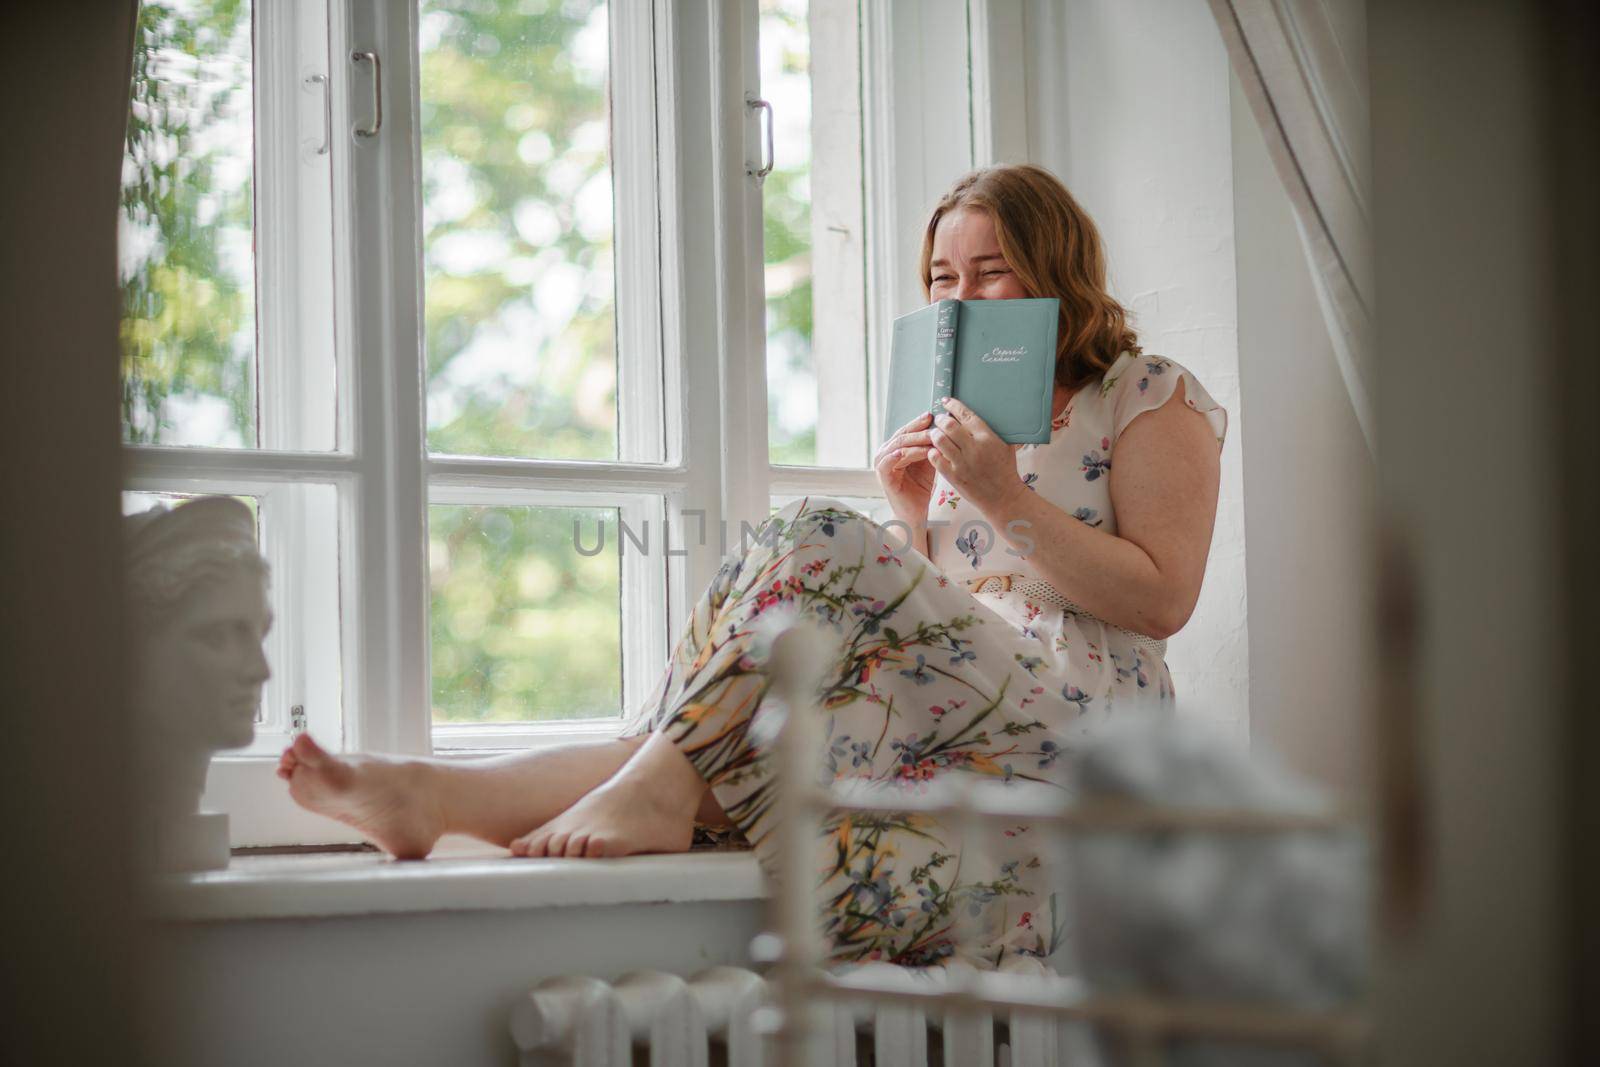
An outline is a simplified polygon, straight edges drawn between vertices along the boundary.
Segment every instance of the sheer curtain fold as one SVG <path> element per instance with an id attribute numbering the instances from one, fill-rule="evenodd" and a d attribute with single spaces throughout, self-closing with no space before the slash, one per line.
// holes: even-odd
<path id="1" fill-rule="evenodd" d="M 1367 85 L 1364 0 L 1209 0 L 1236 74 L 1264 136 L 1270 156 L 1289 195 L 1342 376 L 1369 448 L 1375 449 L 1373 402 L 1374 289 L 1370 191 L 1369 103 Z"/>

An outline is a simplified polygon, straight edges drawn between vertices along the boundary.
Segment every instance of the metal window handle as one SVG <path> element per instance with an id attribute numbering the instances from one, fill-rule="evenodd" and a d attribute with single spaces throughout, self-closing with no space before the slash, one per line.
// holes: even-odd
<path id="1" fill-rule="evenodd" d="M 323 134 L 321 144 L 315 151 L 316 155 L 328 154 L 331 146 L 331 93 L 329 79 L 326 74 L 317 73 L 306 76 L 305 83 L 309 85 L 321 85 L 324 117 Z"/>
<path id="2" fill-rule="evenodd" d="M 371 51 L 353 51 L 351 55 L 351 61 L 358 64 L 362 62 L 371 63 L 373 70 L 372 89 L 373 123 L 370 128 L 355 127 L 353 133 L 358 137 L 366 138 L 375 136 L 381 128 L 383 119 L 382 110 L 381 63 L 378 55 Z"/>
<path id="3" fill-rule="evenodd" d="M 772 170 L 775 160 L 773 127 L 774 123 L 772 105 L 767 100 L 747 97 L 746 102 L 748 108 L 763 109 L 766 114 L 765 155 L 765 165 L 758 169 L 747 168 L 747 175 L 754 177 L 761 183 Z"/>

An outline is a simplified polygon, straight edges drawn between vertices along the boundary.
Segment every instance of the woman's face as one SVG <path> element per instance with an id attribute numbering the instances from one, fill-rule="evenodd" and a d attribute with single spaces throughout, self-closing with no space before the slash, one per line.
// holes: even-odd
<path id="1" fill-rule="evenodd" d="M 1001 254 L 991 217 L 983 210 L 962 208 L 942 216 L 935 231 L 931 264 L 930 302 L 950 298 L 965 300 L 1026 298 L 1030 296 Z"/>

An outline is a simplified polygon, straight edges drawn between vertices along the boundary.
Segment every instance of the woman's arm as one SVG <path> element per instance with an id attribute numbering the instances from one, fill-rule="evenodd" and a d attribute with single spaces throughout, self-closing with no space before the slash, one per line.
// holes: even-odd
<path id="1" fill-rule="evenodd" d="M 1109 482 L 1118 531 L 1115 535 L 1088 526 L 1024 486 L 1015 475 L 1015 448 L 999 440 L 969 408 L 947 402 L 958 421 L 937 426 L 930 462 L 982 512 L 1001 538 L 1028 557 L 1034 568 L 1068 599 L 1107 622 L 1160 639 L 1171 636 L 1186 623 L 1197 602 L 1211 540 L 1220 481 L 1220 462 L 1215 436 L 1204 417 L 1185 405 L 1183 383 L 1163 406 L 1136 417 L 1119 436 Z"/>

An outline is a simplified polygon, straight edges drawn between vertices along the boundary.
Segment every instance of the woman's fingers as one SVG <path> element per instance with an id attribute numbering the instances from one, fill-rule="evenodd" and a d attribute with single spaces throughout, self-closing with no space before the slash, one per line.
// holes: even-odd
<path id="1" fill-rule="evenodd" d="M 944 451 L 958 454 L 965 450 L 971 438 L 965 427 L 951 415 L 945 414 L 939 417 L 930 433 L 932 444 Z"/>
<path id="2" fill-rule="evenodd" d="M 926 462 L 931 449 L 927 447 L 916 447 L 901 450 L 900 456 L 890 464 L 890 470 L 900 470 L 918 463 Z"/>
<path id="3" fill-rule="evenodd" d="M 903 449 L 914 446 L 925 447 L 931 444 L 931 431 L 925 430 L 901 435 L 896 447 Z"/>
<path id="4" fill-rule="evenodd" d="M 893 435 L 880 447 L 874 457 L 874 466 L 888 459 L 893 459 L 897 453 L 908 447 L 929 445 L 931 441 L 926 425 L 921 429 L 909 429 L 920 421 L 924 422 L 931 417 L 924 415 L 908 424 Z"/>
<path id="5" fill-rule="evenodd" d="M 973 435 L 989 431 L 988 424 L 969 407 L 952 396 L 945 398 L 944 404 L 947 410 L 956 421 L 957 426 Z"/>

